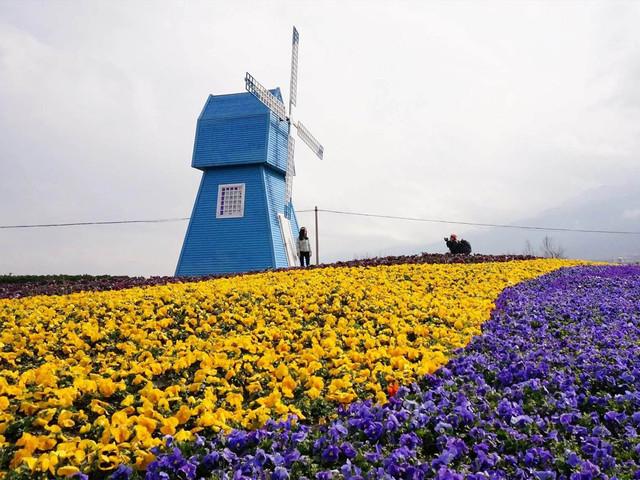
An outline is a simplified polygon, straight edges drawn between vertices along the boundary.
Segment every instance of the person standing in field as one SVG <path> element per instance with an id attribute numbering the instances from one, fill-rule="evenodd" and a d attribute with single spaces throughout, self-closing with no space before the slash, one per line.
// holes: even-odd
<path id="1" fill-rule="evenodd" d="M 299 232 L 299 235 L 296 243 L 297 251 L 298 256 L 300 260 L 301 267 L 309 266 L 311 254 L 311 244 L 308 237 L 306 228 L 302 227 Z"/>

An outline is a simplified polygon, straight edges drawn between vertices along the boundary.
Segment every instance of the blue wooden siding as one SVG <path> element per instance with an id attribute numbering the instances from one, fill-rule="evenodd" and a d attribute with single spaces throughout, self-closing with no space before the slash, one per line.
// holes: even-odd
<path id="1" fill-rule="evenodd" d="M 284 176 L 279 172 L 269 168 L 264 168 L 264 182 L 266 193 L 266 200 L 268 211 L 269 221 L 272 226 L 270 239 L 274 249 L 275 267 L 279 268 L 289 266 L 278 218 L 278 213 L 284 213 L 284 205 L 285 189 Z"/>
<path id="2" fill-rule="evenodd" d="M 265 168 L 265 187 L 269 218 L 272 226 L 271 233 L 271 240 L 274 248 L 275 268 L 288 267 L 289 265 L 278 217 L 278 213 L 284 213 L 285 186 L 285 175 L 288 158 L 288 123 L 279 121 L 275 114 L 271 113 L 269 121 L 270 125 L 268 138 L 267 163 L 277 168 Z"/>
<path id="3" fill-rule="evenodd" d="M 215 274 L 267 269 L 274 267 L 274 258 L 273 249 L 270 241 L 272 228 L 266 213 L 263 166 L 258 165 L 211 169 L 204 172 L 176 271 L 178 276 Z M 245 183 L 244 217 L 239 218 L 216 218 L 216 208 L 218 184 Z"/>
<path id="4" fill-rule="evenodd" d="M 247 92 L 242 93 L 215 95 L 210 95 L 207 100 L 198 120 L 205 119 L 227 117 L 235 117 L 258 114 L 267 113 L 268 109 L 258 100 L 251 94 Z M 282 102 L 282 98 L 279 87 L 269 91 Z"/>
<path id="5" fill-rule="evenodd" d="M 293 205 L 292 203 L 291 205 L 291 209 L 292 213 L 290 221 L 292 230 L 292 233 L 294 240 L 298 238 L 300 226 L 299 226 Z M 309 234 L 311 234 L 312 230 L 310 226 L 306 226 L 308 235 Z M 309 238 L 312 242 L 313 245 L 313 239 Z"/>
<path id="6" fill-rule="evenodd" d="M 270 126 L 268 135 L 267 158 L 267 163 L 281 170 L 286 173 L 288 157 L 288 136 L 289 128 L 287 122 L 283 122 L 279 121 L 276 115 L 271 112 L 269 120 Z"/>
<path id="7" fill-rule="evenodd" d="M 269 114 L 264 114 L 231 118 L 221 118 L 201 119 L 198 123 L 192 163 L 192 167 L 202 169 L 208 167 L 236 164 L 260 163 L 265 161 L 265 150 L 267 146 Z"/>
<path id="8" fill-rule="evenodd" d="M 192 162 L 192 167 L 201 169 L 234 164 L 268 163 L 277 168 L 286 170 L 286 158 L 288 123 L 280 120 L 249 92 L 238 94 L 209 96 L 197 123 Z M 278 98 L 282 99 L 278 88 L 270 91 Z M 284 157 L 282 151 L 282 143 L 284 142 Z"/>

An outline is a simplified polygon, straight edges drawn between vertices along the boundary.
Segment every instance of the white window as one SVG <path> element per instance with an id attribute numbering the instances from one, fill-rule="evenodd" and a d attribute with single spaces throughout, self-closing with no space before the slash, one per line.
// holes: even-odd
<path id="1" fill-rule="evenodd" d="M 218 194 L 216 218 L 238 218 L 244 216 L 244 203 L 245 183 L 240 184 L 227 184 L 219 185 Z"/>

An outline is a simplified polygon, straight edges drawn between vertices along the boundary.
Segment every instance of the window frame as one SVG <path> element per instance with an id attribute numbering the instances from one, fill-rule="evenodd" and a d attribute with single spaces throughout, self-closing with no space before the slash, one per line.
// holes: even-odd
<path id="1" fill-rule="evenodd" d="M 244 217 L 245 190 L 246 191 L 245 183 L 236 183 L 232 184 L 218 184 L 218 191 L 216 207 L 216 218 L 224 219 L 231 218 L 240 218 Z M 227 213 L 221 211 L 223 196 L 225 196 L 227 201 L 236 204 L 231 206 L 233 213 Z M 239 192 L 238 195 L 230 199 L 227 192 L 231 192 L 235 193 L 234 188 L 239 188 Z"/>

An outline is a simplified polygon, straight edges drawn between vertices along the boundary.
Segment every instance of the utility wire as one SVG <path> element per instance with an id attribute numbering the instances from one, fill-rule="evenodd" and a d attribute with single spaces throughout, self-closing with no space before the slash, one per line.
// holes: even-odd
<path id="1" fill-rule="evenodd" d="M 640 231 L 624 231 L 602 230 L 578 229 L 558 227 L 547 227 L 503 224 L 482 223 L 447 220 L 433 219 L 374 214 L 323 209 L 318 209 L 318 212 L 322 212 L 343 215 L 357 216 L 391 219 L 435 223 L 475 226 L 505 228 L 532 230 L 573 232 L 584 233 L 615 234 L 628 235 L 640 235 Z M 314 212 L 314 209 L 297 210 L 298 213 L 305 213 Z"/>
<path id="2" fill-rule="evenodd" d="M 547 231 L 555 231 L 585 233 L 628 235 L 640 235 L 640 231 L 621 231 L 589 229 L 580 229 L 557 227 L 548 227 L 521 225 L 499 224 L 433 219 L 386 215 L 325 209 L 319 209 L 316 211 L 327 213 L 342 215 L 389 219 L 422 222 L 446 224 L 517 229 Z M 157 223 L 163 223 L 183 221 L 187 221 L 191 217 L 182 217 L 178 218 L 173 218 L 142 220 L 96 221 L 90 222 L 79 222 L 63 223 L 16 225 L 0 225 L 0 229 L 46 228 L 51 227 L 83 226 L 94 225 L 136 224 Z M 304 209 L 295 211 L 298 213 L 308 213 L 315 212 L 315 209 Z"/>
<path id="3" fill-rule="evenodd" d="M 181 218 L 169 218 L 163 219 L 141 220 L 130 220 L 108 221 L 81 222 L 65 223 L 43 224 L 15 225 L 8 225 L 0 226 L 0 229 L 12 229 L 33 228 L 56 227 L 78 226 L 95 225 L 133 224 L 150 223 L 165 223 L 189 220 L 191 217 L 183 217 Z"/>

